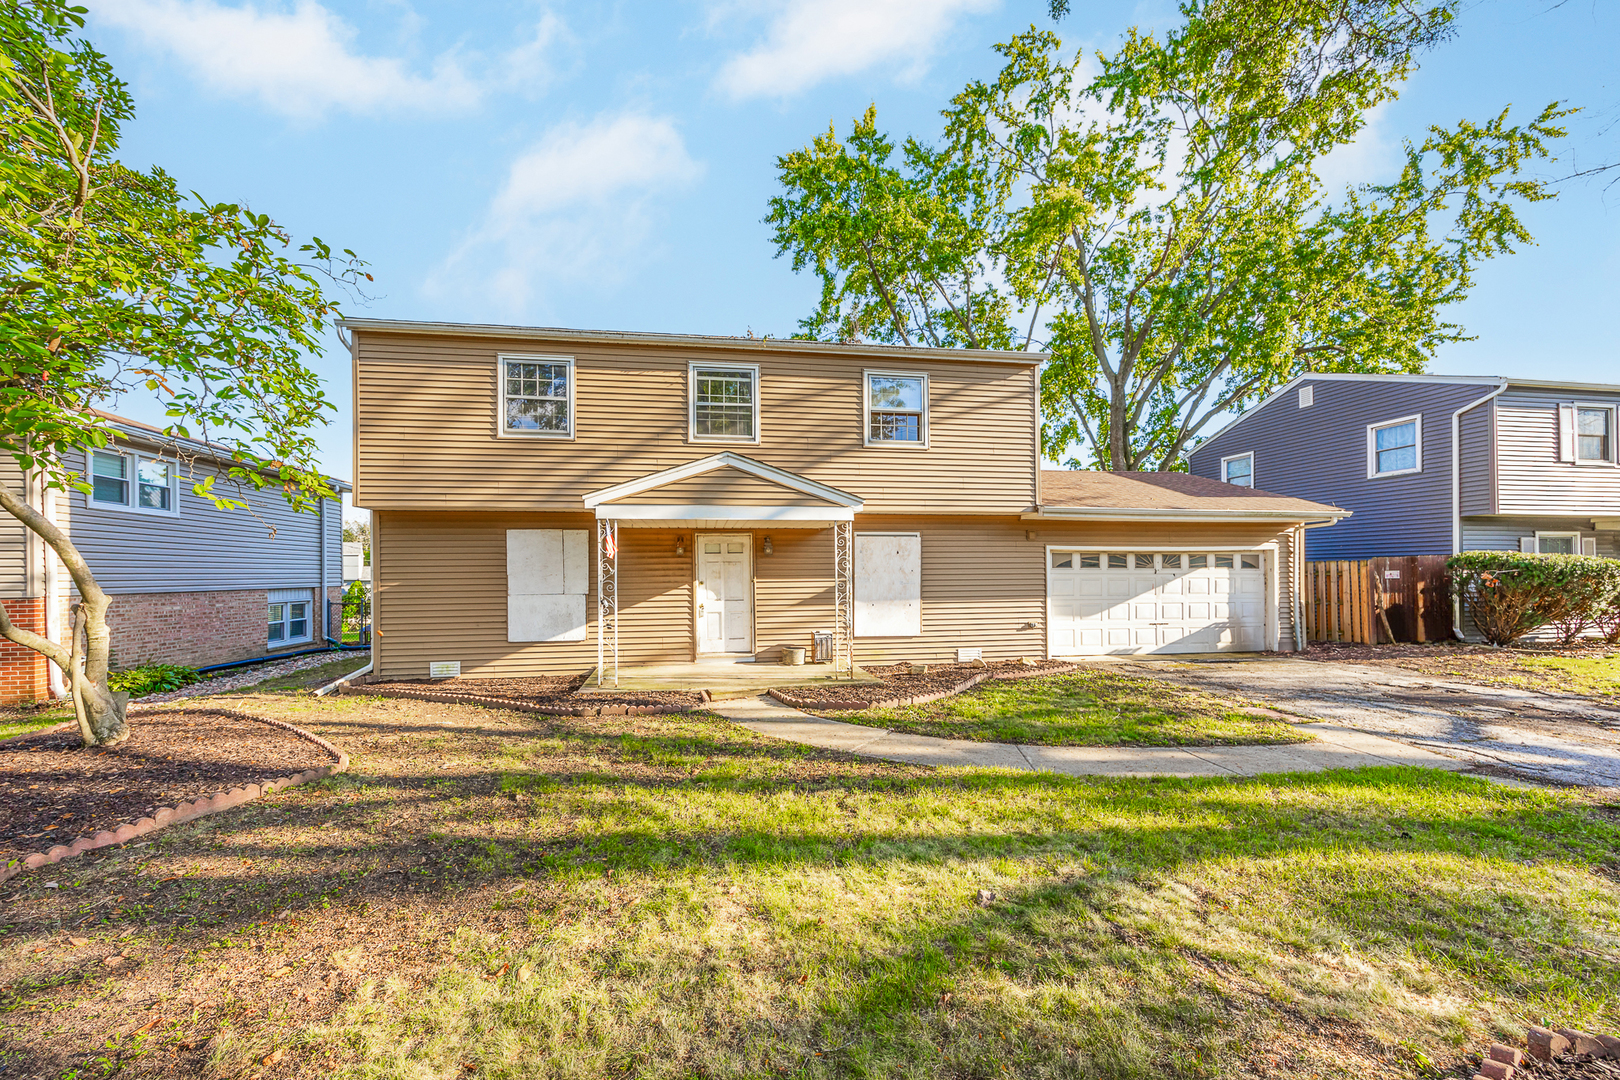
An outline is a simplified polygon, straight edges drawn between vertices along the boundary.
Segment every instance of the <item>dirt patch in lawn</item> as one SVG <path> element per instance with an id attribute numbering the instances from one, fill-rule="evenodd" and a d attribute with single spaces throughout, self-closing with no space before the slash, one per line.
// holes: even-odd
<path id="1" fill-rule="evenodd" d="M 702 703 L 702 696 L 696 691 L 641 691 L 618 693 L 598 692 L 580 693 L 589 673 L 571 676 L 545 676 L 505 679 L 481 679 L 463 678 L 428 680 L 357 681 L 357 688 L 364 692 L 386 693 L 390 690 L 463 695 L 563 708 L 597 709 L 612 705 L 655 706 L 683 709 L 695 707 Z"/>
<path id="2" fill-rule="evenodd" d="M 239 713 L 215 709 L 142 710 L 129 715 L 130 738 L 115 746 L 85 748 L 75 727 L 51 729 L 0 741 L 0 863 L 151 816 L 158 808 L 235 787 L 268 780 L 331 763 L 332 756 L 307 740 Z"/>
<path id="3" fill-rule="evenodd" d="M 1237 700 L 1153 679 L 1127 676 L 1102 668 L 1086 667 L 1070 673 L 989 679 L 962 693 L 921 704 L 861 710 L 822 709 L 817 714 L 908 733 L 956 739 L 1044 745 L 1099 746 L 1174 746 L 1275 745 L 1310 741 L 1315 737 L 1297 728 L 1291 718 L 1257 703 Z"/>
<path id="4" fill-rule="evenodd" d="M 1315 642 L 1298 657 L 1308 660 L 1387 666 L 1417 672 L 1437 678 L 1495 686 L 1598 698 L 1610 704 L 1620 704 L 1620 646 L 1596 643 L 1567 648 L 1504 648 L 1456 643 L 1379 645 Z"/>
<path id="5" fill-rule="evenodd" d="M 1035 677 L 1042 674 L 1072 670 L 1073 664 L 1045 661 L 1030 665 L 1017 661 L 1004 661 L 985 664 L 935 664 L 919 665 L 926 670 L 914 673 L 913 665 L 906 663 L 887 665 L 865 666 L 860 669 L 879 681 L 848 685 L 816 686 L 795 686 L 785 689 L 782 694 L 810 707 L 817 702 L 861 702 L 867 705 L 905 698 L 950 692 L 974 676 L 989 674 L 989 680 Z"/>

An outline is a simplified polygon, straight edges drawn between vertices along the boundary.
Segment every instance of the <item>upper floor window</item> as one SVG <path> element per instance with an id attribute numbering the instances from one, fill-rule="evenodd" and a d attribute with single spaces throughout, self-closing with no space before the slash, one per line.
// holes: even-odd
<path id="1" fill-rule="evenodd" d="M 1222 477 L 1225 482 L 1236 486 L 1253 487 L 1253 453 L 1222 458 Z"/>
<path id="2" fill-rule="evenodd" d="M 927 423 L 928 377 L 924 374 L 881 372 L 867 372 L 865 376 L 866 386 L 866 440 L 868 444 L 893 444 L 926 445 L 928 436 Z"/>
<path id="3" fill-rule="evenodd" d="M 1579 406 L 1576 410 L 1575 452 L 1577 461 L 1610 463 L 1614 461 L 1614 439 L 1615 411 L 1612 407 L 1596 406 Z"/>
<path id="4" fill-rule="evenodd" d="M 759 442 L 759 370 L 757 366 L 716 366 L 692 365 L 690 369 L 690 435 L 693 440 L 748 442 Z"/>
<path id="5" fill-rule="evenodd" d="M 1382 424 L 1368 425 L 1367 433 L 1368 477 L 1396 475 L 1421 471 L 1421 415 L 1402 418 Z"/>
<path id="6" fill-rule="evenodd" d="M 90 455 L 91 491 L 88 499 L 95 505 L 173 514 L 176 509 L 176 471 L 171 463 L 152 457 L 107 450 L 91 450 Z"/>
<path id="7" fill-rule="evenodd" d="M 501 421 L 503 434 L 567 438 L 573 435 L 573 361 L 565 357 L 523 356 L 501 356 Z"/>

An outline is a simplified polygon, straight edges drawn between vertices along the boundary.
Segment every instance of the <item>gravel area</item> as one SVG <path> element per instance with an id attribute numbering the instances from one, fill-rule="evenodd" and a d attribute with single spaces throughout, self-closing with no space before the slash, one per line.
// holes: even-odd
<path id="1" fill-rule="evenodd" d="M 75 727 L 68 725 L 0 741 L 0 863 L 151 815 L 157 808 L 238 786 L 265 781 L 331 763 L 333 757 L 318 746 L 283 729 L 258 722 L 245 714 L 215 709 L 176 709 L 145 712 L 130 718 L 130 738 L 114 746 L 85 748 Z"/>
<path id="2" fill-rule="evenodd" d="M 505 679 L 460 679 L 367 681 L 361 684 L 365 690 L 383 692 L 392 689 L 470 695 L 547 705 L 597 708 L 614 705 L 697 707 L 703 703 L 700 694 L 694 691 L 628 691 L 618 694 L 599 692 L 583 694 L 578 692 L 588 676 L 583 674 L 571 676 L 545 676 Z"/>
<path id="3" fill-rule="evenodd" d="M 912 674 L 910 663 L 886 665 L 862 666 L 862 670 L 878 679 L 878 682 L 821 686 L 793 686 L 782 691 L 799 702 L 878 702 L 913 696 L 949 692 L 969 678 L 988 669 L 991 678 L 1020 678 L 1073 670 L 1073 664 L 1045 661 L 1030 665 L 1017 661 L 1002 661 L 985 664 L 928 664 L 924 674 Z"/>
<path id="4" fill-rule="evenodd" d="M 321 653 L 225 671 L 201 682 L 173 691 L 144 696 L 138 700 L 140 704 L 151 704 L 216 694 L 252 686 L 264 681 L 331 663 L 342 657 L 369 657 L 369 651 L 342 652 L 332 650 Z"/>

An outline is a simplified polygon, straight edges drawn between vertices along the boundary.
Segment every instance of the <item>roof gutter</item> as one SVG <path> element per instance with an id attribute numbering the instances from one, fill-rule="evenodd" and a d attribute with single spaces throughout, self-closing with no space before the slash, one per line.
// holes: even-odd
<path id="1" fill-rule="evenodd" d="M 1217 510 L 1111 507 L 1065 507 L 1045 506 L 1021 515 L 1021 521 L 1137 521 L 1198 522 L 1242 521 L 1302 523 L 1314 521 L 1309 527 L 1332 524 L 1351 515 L 1352 511 L 1344 510 L 1299 512 L 1283 510 Z"/>

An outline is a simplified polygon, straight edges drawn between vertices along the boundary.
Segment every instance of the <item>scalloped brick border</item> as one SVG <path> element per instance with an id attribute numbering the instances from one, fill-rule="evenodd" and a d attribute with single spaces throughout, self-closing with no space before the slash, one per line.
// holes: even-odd
<path id="1" fill-rule="evenodd" d="M 924 704 L 962 693 L 987 680 L 1011 680 L 1069 673 L 1078 669 L 1080 665 L 1065 663 L 1044 670 L 1032 672 L 1011 671 L 1001 672 L 986 670 L 975 674 L 954 687 L 941 691 L 925 694 L 899 697 L 870 702 L 858 699 L 818 699 L 798 698 L 780 689 L 771 689 L 766 693 L 783 705 L 806 711 L 818 709 L 829 711 L 859 711 Z"/>
<path id="2" fill-rule="evenodd" d="M 224 790 L 170 807 L 160 807 L 150 816 L 75 840 L 71 845 L 57 845 L 44 852 L 30 854 L 0 869 L 0 883 L 29 869 L 36 869 L 91 850 L 122 844 L 172 824 L 182 823 L 238 806 L 270 793 L 328 777 L 348 770 L 349 756 L 326 740 L 287 722 L 230 710 L 210 710 L 233 718 L 249 720 L 285 730 L 337 757 L 336 763 L 256 784 Z"/>
<path id="3" fill-rule="evenodd" d="M 344 683 L 337 689 L 339 694 L 367 695 L 473 705 L 554 716 L 586 717 L 624 715 L 635 716 L 671 714 L 688 711 L 697 706 L 665 705 L 635 705 L 613 704 L 589 707 L 540 705 L 513 699 L 473 694 L 394 688 L 382 689 L 362 684 Z M 703 691 L 700 695 L 703 701 L 709 700 L 707 693 Z"/>

